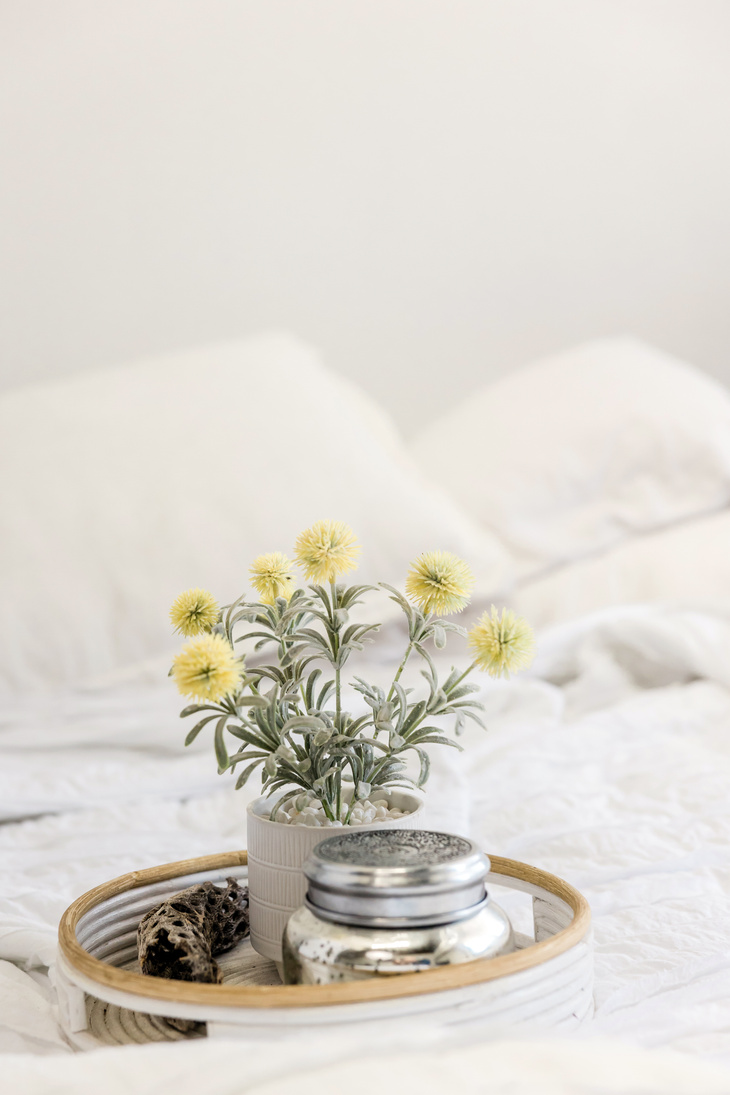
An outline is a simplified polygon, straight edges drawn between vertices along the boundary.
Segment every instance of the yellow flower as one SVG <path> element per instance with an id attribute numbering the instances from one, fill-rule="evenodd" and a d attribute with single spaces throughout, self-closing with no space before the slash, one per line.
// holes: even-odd
<path id="1" fill-rule="evenodd" d="M 300 534 L 295 545 L 295 553 L 297 561 L 301 565 L 308 580 L 318 583 L 335 580 L 338 575 L 346 573 L 354 569 L 361 551 L 351 527 L 342 522 L 322 519 Z"/>
<path id="2" fill-rule="evenodd" d="M 190 641 L 173 660 L 173 675 L 179 691 L 184 695 L 215 702 L 237 690 L 243 669 L 242 663 L 227 640 L 219 634 L 206 634 Z"/>
<path id="3" fill-rule="evenodd" d="M 532 663 L 535 651 L 535 641 L 532 629 L 525 619 L 516 615 L 512 610 L 503 609 L 501 615 L 493 604 L 490 613 L 485 612 L 468 634 L 468 641 L 474 656 L 475 664 L 491 676 L 497 678 L 501 676 L 508 678 L 510 674 L 526 668 Z"/>
<path id="4" fill-rule="evenodd" d="M 206 590 L 196 588 L 187 590 L 178 596 L 170 610 L 170 618 L 176 631 L 187 637 L 210 631 L 220 618 L 220 609 L 212 594 Z"/>
<path id="5" fill-rule="evenodd" d="M 412 564 L 406 579 L 405 587 L 407 595 L 418 604 L 424 613 L 433 613 L 439 616 L 460 611 L 467 605 L 474 582 L 474 577 L 469 565 L 451 552 L 435 551 L 422 554 Z"/>
<path id="6" fill-rule="evenodd" d="M 290 572 L 293 565 L 286 555 L 280 552 L 259 555 L 254 561 L 250 569 L 252 584 L 258 593 L 263 604 L 273 604 L 277 598 L 282 597 L 289 601 L 295 588 L 294 577 Z"/>

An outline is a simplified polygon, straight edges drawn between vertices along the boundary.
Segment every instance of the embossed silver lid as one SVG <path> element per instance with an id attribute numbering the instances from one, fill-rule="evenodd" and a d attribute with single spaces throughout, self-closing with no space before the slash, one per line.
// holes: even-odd
<path id="1" fill-rule="evenodd" d="M 317 845 L 303 866 L 308 882 L 306 905 L 320 917 L 343 923 L 363 926 L 410 927 L 442 924 L 472 916 L 488 902 L 484 880 L 490 866 L 487 856 L 470 840 L 449 833 L 399 829 L 384 829 L 340 834 Z"/>

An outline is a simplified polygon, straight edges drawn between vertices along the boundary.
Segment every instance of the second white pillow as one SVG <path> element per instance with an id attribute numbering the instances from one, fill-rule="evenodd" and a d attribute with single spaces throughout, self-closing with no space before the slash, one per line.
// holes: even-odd
<path id="1" fill-rule="evenodd" d="M 520 574 L 528 575 L 600 550 L 629 537 L 730 503 L 730 394 L 711 378 L 657 350 L 627 337 L 596 341 L 533 363 L 478 391 L 428 427 L 413 441 L 412 450 L 423 471 L 448 491 L 478 523 L 497 534 L 511 548 Z"/>

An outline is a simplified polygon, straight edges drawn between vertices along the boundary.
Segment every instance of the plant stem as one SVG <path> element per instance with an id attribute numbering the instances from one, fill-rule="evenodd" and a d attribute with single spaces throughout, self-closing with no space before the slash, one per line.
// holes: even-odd
<path id="1" fill-rule="evenodd" d="M 335 614 L 338 606 L 337 601 L 337 590 L 334 578 L 331 582 L 331 621 L 333 633 L 332 644 L 333 656 L 335 660 L 334 668 L 335 674 L 336 722 L 338 731 L 341 731 L 340 723 L 341 709 L 341 684 L 339 660 L 340 641 L 339 634 L 339 627 L 335 621 Z"/>
<path id="2" fill-rule="evenodd" d="M 356 803 L 356 788 L 353 788 L 353 795 L 345 818 L 343 824 L 345 827 L 349 824 L 354 807 Z"/>
<path id="3" fill-rule="evenodd" d="M 392 699 L 395 689 L 412 651 L 414 643 L 410 642 L 407 648 L 403 659 L 400 664 L 393 681 L 386 699 L 386 703 Z"/>
<path id="4" fill-rule="evenodd" d="M 342 733 L 341 718 L 341 671 L 339 663 L 340 642 L 339 627 L 336 623 L 336 612 L 338 606 L 336 580 L 332 579 L 330 584 L 331 590 L 331 621 L 333 632 L 332 647 L 335 660 L 334 670 L 335 674 L 335 702 L 336 706 L 335 725 L 338 733 Z M 336 798 L 337 806 L 337 819 L 339 819 L 341 798 L 342 768 L 340 764 L 335 777 Z"/>
<path id="5" fill-rule="evenodd" d="M 450 691 L 453 691 L 466 677 L 470 673 L 476 668 L 476 662 L 472 662 L 467 668 L 456 680 L 451 687 Z"/>
<path id="6" fill-rule="evenodd" d="M 332 821 L 336 820 L 332 810 L 324 796 L 320 796 L 319 799 L 322 805 L 324 811 L 327 818 Z"/>

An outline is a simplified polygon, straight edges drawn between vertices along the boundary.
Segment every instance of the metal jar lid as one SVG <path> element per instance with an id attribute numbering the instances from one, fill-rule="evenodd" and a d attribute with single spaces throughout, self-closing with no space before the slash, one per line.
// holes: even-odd
<path id="1" fill-rule="evenodd" d="M 473 915 L 488 903 L 484 879 L 490 867 L 489 859 L 472 841 L 447 833 L 400 829 L 384 829 L 342 834 L 319 843 L 306 861 L 303 869 L 308 881 L 306 904 L 315 914 L 325 919 L 351 925 L 394 928 L 436 925 L 456 921 Z"/>

